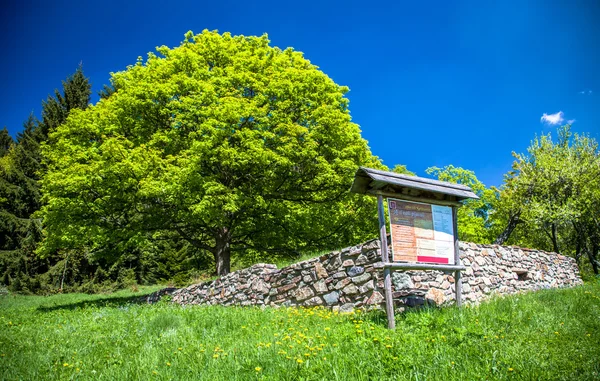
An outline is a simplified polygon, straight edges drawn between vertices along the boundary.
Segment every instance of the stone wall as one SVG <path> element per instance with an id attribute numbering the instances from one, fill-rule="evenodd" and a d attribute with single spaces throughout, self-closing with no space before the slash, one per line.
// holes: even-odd
<path id="1" fill-rule="evenodd" d="M 270 264 L 259 264 L 227 275 L 213 281 L 194 285 L 173 292 L 173 301 L 182 304 L 261 306 L 327 306 L 339 311 L 349 311 L 355 308 L 376 308 L 383 305 L 383 270 L 373 268 L 374 263 L 381 261 L 380 240 L 373 240 L 365 243 L 311 259 L 280 269 Z M 519 248 L 460 242 L 461 262 L 468 268 L 463 273 L 463 299 L 472 302 L 479 301 L 494 294 L 509 294 L 521 291 L 545 288 L 571 286 L 582 284 L 574 259 L 553 253 Z M 426 303 L 449 304 L 454 298 L 454 276 L 437 271 L 394 271 L 392 275 L 394 300 L 397 307 L 414 306 Z"/>

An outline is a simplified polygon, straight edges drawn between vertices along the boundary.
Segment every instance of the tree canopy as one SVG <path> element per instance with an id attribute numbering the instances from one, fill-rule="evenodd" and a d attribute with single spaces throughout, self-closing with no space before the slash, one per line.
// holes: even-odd
<path id="1" fill-rule="evenodd" d="M 587 135 L 573 134 L 568 124 L 558 130 L 558 141 L 554 141 L 550 132 L 533 140 L 526 154 L 514 154 L 515 158 L 512 171 L 506 175 L 497 206 L 497 219 L 504 221 L 505 229 L 495 243 L 512 242 L 525 246 L 540 248 L 573 256 L 580 261 L 582 255 L 586 255 L 596 274 L 599 270 L 598 255 L 600 248 L 600 157 L 598 143 Z"/>
<path id="2" fill-rule="evenodd" d="M 92 256 L 111 258 L 128 249 L 166 234 L 175 234 L 196 247 L 213 253 L 218 275 L 229 272 L 231 252 L 274 251 L 332 247 L 363 239 L 376 229 L 375 208 L 364 208 L 373 200 L 347 192 L 358 166 L 382 167 L 360 135 L 359 127 L 351 121 L 345 87 L 337 85 L 299 52 L 270 46 L 267 36 L 248 37 L 205 31 L 197 35 L 188 32 L 180 46 L 173 48 L 161 47 L 124 71 L 112 74 L 111 82 L 114 91 L 86 110 L 73 110 L 67 121 L 50 134 L 50 142 L 43 148 L 49 170 L 42 182 L 45 205 L 43 211 L 47 235 L 40 252 L 45 253 L 61 248 L 88 247 Z"/>

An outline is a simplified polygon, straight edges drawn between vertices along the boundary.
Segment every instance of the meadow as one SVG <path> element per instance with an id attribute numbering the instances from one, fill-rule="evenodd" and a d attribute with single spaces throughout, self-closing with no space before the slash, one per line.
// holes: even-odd
<path id="1" fill-rule="evenodd" d="M 340 314 L 321 308 L 262 308 L 179 306 L 165 300 L 153 305 L 139 303 L 139 297 L 157 289 L 144 287 L 139 292 L 123 291 L 107 295 L 63 294 L 46 297 L 36 296 L 0 295 L 0 380 L 62 380 L 81 379 L 104 380 L 369 380 L 387 379 L 408 380 L 589 380 L 600 379 L 600 283 L 593 282 L 571 289 L 547 290 L 494 299 L 476 306 L 421 309 L 397 315 L 397 330 L 386 330 L 385 314 L 377 311 Z"/>

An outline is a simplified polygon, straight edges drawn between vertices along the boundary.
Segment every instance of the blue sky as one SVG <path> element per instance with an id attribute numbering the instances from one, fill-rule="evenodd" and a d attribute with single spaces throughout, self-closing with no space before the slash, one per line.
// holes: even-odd
<path id="1" fill-rule="evenodd" d="M 555 131 L 557 125 L 574 119 L 573 129 L 600 138 L 600 5 L 597 1 L 572 1 L 508 2 L 451 1 L 351 2 L 306 1 L 302 2 L 166 1 L 34 2 L 24 0 L 0 7 L 0 33 L 3 52 L 0 64 L 0 127 L 6 126 L 13 135 L 22 128 L 22 123 L 31 111 L 39 116 L 42 102 L 82 61 L 85 74 L 90 77 L 95 95 L 109 79 L 109 73 L 122 70 L 159 45 L 177 46 L 188 29 L 197 32 L 207 29 L 249 35 L 268 33 L 273 45 L 297 49 L 339 84 L 350 86 L 350 109 L 355 122 L 359 124 L 373 151 L 390 167 L 402 163 L 422 177 L 427 167 L 451 164 L 473 170 L 486 185 L 500 185 L 512 162 L 511 151 L 524 152 L 536 134 Z"/>

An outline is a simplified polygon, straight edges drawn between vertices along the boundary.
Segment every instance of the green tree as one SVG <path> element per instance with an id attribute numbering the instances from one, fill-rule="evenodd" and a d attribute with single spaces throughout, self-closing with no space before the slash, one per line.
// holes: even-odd
<path id="1" fill-rule="evenodd" d="M 348 192 L 358 165 L 382 167 L 361 137 L 359 127 L 351 121 L 345 87 L 339 86 L 295 50 L 270 47 L 268 37 L 248 37 L 205 31 L 197 36 L 188 31 L 182 44 L 175 48 L 159 47 L 160 56 L 150 53 L 145 63 L 141 58 L 126 70 L 112 75 L 111 85 L 118 90 L 85 111 L 74 111 L 65 124 L 58 127 L 44 149 L 49 170 L 43 181 L 45 205 L 43 211 L 47 234 L 41 253 L 63 248 L 89 247 L 93 256 L 115 259 L 123 252 L 147 243 L 157 231 L 175 233 L 195 247 L 213 254 L 218 275 L 229 273 L 231 253 L 271 252 L 332 247 L 363 239 L 377 230 L 374 201 Z"/>
<path id="2" fill-rule="evenodd" d="M 10 135 L 6 127 L 4 127 L 0 132 L 0 157 L 3 157 L 14 143 L 14 141 Z"/>
<path id="3" fill-rule="evenodd" d="M 598 258 L 600 227 L 598 216 L 600 211 L 600 160 L 597 141 L 585 135 L 573 134 L 569 125 L 560 128 L 558 132 L 558 141 L 554 142 L 550 133 L 533 140 L 526 154 L 513 154 L 516 160 L 501 189 L 497 215 L 506 227 L 496 241 L 497 243 L 510 242 L 574 256 L 579 262 L 585 253 L 595 273 L 599 270 Z"/>
<path id="4" fill-rule="evenodd" d="M 80 66 L 75 73 L 63 81 L 62 93 L 58 90 L 43 103 L 42 112 L 43 120 L 39 121 L 31 114 L 24 124 L 22 131 L 18 133 L 16 141 L 11 144 L 5 133 L 0 133 L 2 147 L 9 146 L 0 159 L 0 212 L 0 270 L 2 282 L 6 284 L 13 284 L 13 290 L 37 288 L 36 282 L 31 280 L 42 273 L 46 272 L 53 261 L 37 258 L 35 251 L 42 235 L 41 220 L 33 215 L 41 208 L 41 198 L 39 180 L 45 169 L 42 163 L 40 145 L 46 140 L 47 134 L 65 121 L 70 111 L 75 108 L 86 108 L 90 99 L 90 85 Z"/>
<path id="5" fill-rule="evenodd" d="M 478 243 L 491 243 L 491 238 L 490 233 L 491 217 L 497 197 L 497 191 L 493 188 L 487 188 L 482 182 L 478 180 L 473 171 L 467 170 L 460 167 L 455 167 L 451 164 L 442 168 L 436 167 L 431 167 L 426 170 L 428 174 L 436 176 L 439 180 L 466 185 L 470 187 L 480 199 L 470 199 L 463 201 L 463 206 L 458 209 L 457 218 L 457 222 L 460 240 Z"/>
<path id="6" fill-rule="evenodd" d="M 404 174 L 412 176 L 416 176 L 417 175 L 413 172 L 407 169 L 406 165 L 402 165 L 398 164 L 390 171 L 400 174 Z"/>

